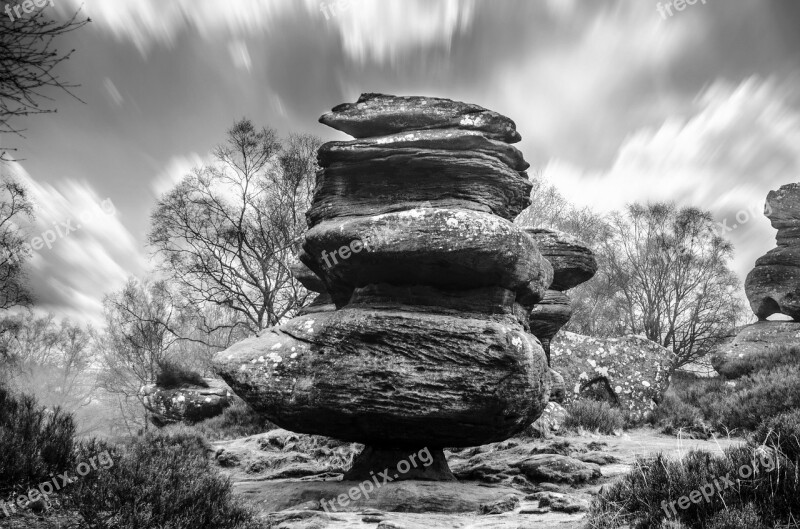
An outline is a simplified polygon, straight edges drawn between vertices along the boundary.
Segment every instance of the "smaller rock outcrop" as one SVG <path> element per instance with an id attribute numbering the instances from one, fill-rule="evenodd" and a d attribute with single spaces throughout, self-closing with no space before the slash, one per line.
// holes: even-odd
<path id="1" fill-rule="evenodd" d="M 777 239 L 778 246 L 756 261 L 756 266 L 747 277 L 745 285 L 747 295 L 754 313 L 762 321 L 775 314 L 783 314 L 790 317 L 796 321 L 800 321 L 800 183 L 793 183 L 784 186 L 768 194 L 765 211 L 766 216 L 770 219 L 772 226 L 778 230 Z"/>
<path id="2" fill-rule="evenodd" d="M 722 376 L 729 379 L 735 379 L 750 373 L 748 371 L 752 364 L 747 358 L 783 347 L 787 349 L 800 346 L 800 323 L 791 321 L 762 321 L 751 325 L 747 326 L 732 339 L 724 342 L 711 357 L 712 367 Z"/>
<path id="3" fill-rule="evenodd" d="M 205 420 L 219 415 L 229 406 L 233 403 L 233 395 L 230 389 L 222 380 L 208 378 L 204 380 L 207 387 L 195 384 L 184 384 L 176 388 L 163 388 L 153 384 L 143 386 L 140 390 L 140 396 L 146 409 L 152 413 L 151 420 L 156 426 L 160 427 L 179 422 L 191 424 Z"/>
<path id="4" fill-rule="evenodd" d="M 589 390 L 598 390 L 612 402 L 617 405 L 635 421 L 643 420 L 655 407 L 668 385 L 674 353 L 643 337 L 629 336 L 622 338 L 594 338 L 563 331 L 553 341 L 553 360 L 565 380 L 567 402 L 574 400 Z"/>

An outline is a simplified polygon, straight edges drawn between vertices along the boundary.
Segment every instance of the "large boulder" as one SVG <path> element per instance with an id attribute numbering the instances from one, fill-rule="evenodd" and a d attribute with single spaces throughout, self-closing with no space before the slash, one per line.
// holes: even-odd
<path id="1" fill-rule="evenodd" d="M 425 285 L 454 290 L 496 286 L 515 290 L 548 276 L 547 267 L 534 242 L 516 225 L 495 215 L 462 209 L 415 209 L 366 217 L 349 217 L 322 222 L 307 231 L 302 258 L 307 266 L 323 279 L 337 306 L 345 306 L 356 287 L 379 283 L 398 285 Z"/>
<path id="2" fill-rule="evenodd" d="M 183 384 L 177 388 L 163 388 L 153 384 L 143 386 L 140 390 L 140 396 L 146 409 L 153 414 L 151 418 L 152 422 L 159 427 L 180 422 L 191 424 L 211 418 L 221 414 L 233 401 L 233 394 L 230 389 L 222 380 L 208 378 L 204 379 L 206 387 L 194 384 Z"/>
<path id="3" fill-rule="evenodd" d="M 644 420 L 660 400 L 669 383 L 674 353 L 643 337 L 629 336 L 622 338 L 595 338 L 562 331 L 551 343 L 552 366 L 565 378 L 567 402 L 580 398 L 585 392 L 599 389 L 608 399 L 630 415 L 633 421 Z"/>
<path id="4" fill-rule="evenodd" d="M 435 129 L 450 129 L 480 131 L 486 137 L 510 143 L 515 143 L 521 140 L 515 124 L 511 119 L 477 105 L 459 102 L 442 98 L 415 96 L 396 96 L 372 93 L 362 94 L 355 104 L 347 103 L 336 106 L 320 118 L 320 122 L 357 138 L 389 135 L 409 131 L 417 131 Z"/>
<path id="5" fill-rule="evenodd" d="M 552 266 L 554 271 L 554 276 L 550 289 L 562 292 L 573 288 L 591 279 L 598 270 L 598 265 L 593 253 L 584 242 L 568 234 L 544 228 L 526 228 L 525 231 L 536 241 L 539 251 Z"/>
<path id="6" fill-rule="evenodd" d="M 734 337 L 721 345 L 711 357 L 712 366 L 721 375 L 730 379 L 734 379 L 748 372 L 750 363 L 749 357 L 762 355 L 780 348 L 800 348 L 800 322 L 788 321 L 762 321 L 752 325 L 748 325 Z"/>
<path id="7" fill-rule="evenodd" d="M 470 446 L 503 440 L 521 431 L 540 415 L 547 403 L 550 379 L 541 345 L 510 317 L 480 319 L 406 310 L 379 310 L 349 307 L 332 312 L 301 316 L 233 346 L 216 357 L 217 371 L 245 401 L 275 423 L 297 432 L 324 435 L 346 440 L 385 446 Z"/>

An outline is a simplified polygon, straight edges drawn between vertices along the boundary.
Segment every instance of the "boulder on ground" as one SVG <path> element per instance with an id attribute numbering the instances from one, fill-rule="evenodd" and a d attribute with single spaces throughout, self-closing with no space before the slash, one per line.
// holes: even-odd
<path id="1" fill-rule="evenodd" d="M 716 372 L 729 379 L 734 379 L 748 372 L 747 368 L 750 363 L 749 357 L 761 355 L 780 348 L 800 348 L 800 322 L 788 321 L 762 321 L 747 326 L 732 339 L 723 343 L 711 357 L 711 363 Z"/>
<path id="2" fill-rule="evenodd" d="M 153 414 L 151 421 L 159 427 L 179 422 L 191 424 L 205 420 L 219 415 L 229 406 L 233 403 L 233 395 L 230 389 L 222 380 L 207 378 L 205 381 L 208 387 L 204 387 L 191 384 L 183 384 L 177 388 L 161 388 L 155 384 L 145 385 L 140 390 L 140 394 L 144 407 Z"/>
<path id="3" fill-rule="evenodd" d="M 591 389 L 599 389 L 612 403 L 617 405 L 635 421 L 644 420 L 656 406 L 669 384 L 674 353 L 643 337 L 637 336 L 627 336 L 623 338 L 595 338 L 562 331 L 551 343 L 552 366 L 565 378 L 567 402 L 572 401 Z"/>

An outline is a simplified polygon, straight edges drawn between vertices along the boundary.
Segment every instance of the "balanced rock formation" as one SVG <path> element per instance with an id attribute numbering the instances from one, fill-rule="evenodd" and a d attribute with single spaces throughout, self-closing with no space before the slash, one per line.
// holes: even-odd
<path id="1" fill-rule="evenodd" d="M 477 106 L 444 99 L 366 94 L 354 104 L 339 105 L 319 120 L 360 139 L 326 144 L 320 148 L 316 189 L 300 260 L 321 280 L 301 279 L 310 289 L 329 293 L 336 307 L 306 313 L 215 355 L 215 368 L 239 396 L 279 426 L 295 432 L 324 435 L 367 445 L 344 479 L 368 480 L 367 470 L 388 468 L 393 461 L 404 462 L 423 447 L 431 451 L 431 467 L 398 474 L 397 479 L 453 480 L 441 448 L 480 445 L 507 439 L 530 425 L 546 408 L 551 380 L 546 357 L 539 341 L 528 332 L 527 311 L 517 300 L 518 292 L 541 298 L 553 278 L 553 268 L 541 255 L 534 240 L 511 220 L 529 204 L 530 184 L 524 171 L 528 165 L 511 143 L 520 139 L 512 120 Z M 308 274 L 295 268 L 298 278 Z"/>
<path id="2" fill-rule="evenodd" d="M 577 399 L 587 392 L 594 392 L 593 397 L 604 397 L 629 415 L 633 421 L 642 421 L 654 409 L 668 385 L 674 353 L 643 337 L 637 336 L 627 336 L 623 338 L 596 338 L 563 331 L 552 341 L 553 360 L 565 380 L 567 403 Z"/>
<path id="3" fill-rule="evenodd" d="M 768 194 L 765 211 L 773 227 L 778 230 L 777 237 L 778 246 L 756 261 L 756 265 L 746 279 L 746 292 L 753 311 L 760 320 L 765 320 L 773 314 L 783 314 L 790 317 L 795 321 L 800 321 L 800 182 L 782 186 L 778 191 L 772 191 Z"/>
<path id="4" fill-rule="evenodd" d="M 765 214 L 777 230 L 777 247 L 757 260 L 755 268 L 749 273 L 745 283 L 746 293 L 753 311 L 760 321 L 743 329 L 734 337 L 722 343 L 711 357 L 711 363 L 715 370 L 726 378 L 737 378 L 742 372 L 747 356 L 767 352 L 783 346 L 792 347 L 796 346 L 800 337 L 800 182 L 782 186 L 776 191 L 770 191 L 766 200 Z M 783 315 L 791 317 L 793 321 L 765 321 L 772 315 Z"/>
<path id="5" fill-rule="evenodd" d="M 153 384 L 143 386 L 140 390 L 140 394 L 144 407 L 152 413 L 151 420 L 156 426 L 160 427 L 180 422 L 191 424 L 220 415 L 233 401 L 233 395 L 229 387 L 220 380 L 206 378 L 204 386 L 193 384 L 184 384 L 176 388 L 163 388 Z"/>

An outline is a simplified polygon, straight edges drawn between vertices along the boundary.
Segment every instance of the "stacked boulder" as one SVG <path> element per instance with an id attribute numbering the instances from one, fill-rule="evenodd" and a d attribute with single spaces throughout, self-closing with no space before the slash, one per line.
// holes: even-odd
<path id="1" fill-rule="evenodd" d="M 769 193 L 766 201 L 765 214 L 777 230 L 777 246 L 756 261 L 756 266 L 748 275 L 745 284 L 746 293 L 754 314 L 758 317 L 759 322 L 744 328 L 734 337 L 723 344 L 712 358 L 712 364 L 716 371 L 727 378 L 735 378 L 745 371 L 748 356 L 771 350 L 781 346 L 796 347 L 800 342 L 800 183 L 792 183 Z M 782 315 L 790 317 L 793 321 L 766 321 L 772 315 Z"/>
<path id="2" fill-rule="evenodd" d="M 481 107 L 444 99 L 365 94 L 354 104 L 339 105 L 319 121 L 359 139 L 327 143 L 320 148 L 316 189 L 301 259 L 319 279 L 337 309 L 306 313 L 215 355 L 216 370 L 246 402 L 280 426 L 296 432 L 323 435 L 367 444 L 345 479 L 369 479 L 367 471 L 386 468 L 426 447 L 433 453 L 434 465 L 412 469 L 397 479 L 453 480 L 441 448 L 480 445 L 507 439 L 532 424 L 548 402 L 550 378 L 542 345 L 527 330 L 527 313 L 516 297 L 539 301 L 552 279 L 553 267 L 541 256 L 533 239 L 511 221 L 530 203 L 526 161 L 510 143 L 520 140 L 512 120 Z"/>
<path id="3" fill-rule="evenodd" d="M 542 255 L 553 267 L 553 280 L 542 299 L 532 305 L 529 320 L 531 331 L 542 343 L 549 363 L 551 352 L 551 341 L 561 328 L 568 323 L 572 315 L 571 303 L 566 291 L 575 287 L 591 279 L 597 271 L 598 265 L 593 253 L 586 244 L 567 234 L 543 228 L 526 228 L 527 233 L 535 240 Z"/>

